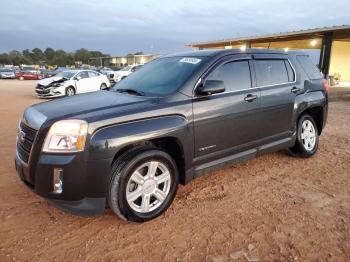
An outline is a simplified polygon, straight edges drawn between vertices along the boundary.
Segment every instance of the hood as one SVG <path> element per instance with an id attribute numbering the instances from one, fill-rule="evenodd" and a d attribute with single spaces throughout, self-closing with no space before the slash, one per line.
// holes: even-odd
<path id="1" fill-rule="evenodd" d="M 38 80 L 38 84 L 42 85 L 43 86 L 47 86 L 55 82 L 55 83 L 58 82 L 63 82 L 68 80 L 68 79 L 61 77 L 54 76 L 52 77 L 46 78 L 39 81 Z"/>
<path id="2" fill-rule="evenodd" d="M 56 99 L 54 100 L 34 105 L 30 107 L 44 116 L 48 120 L 57 120 L 69 118 L 78 118 L 87 120 L 88 122 L 93 119 L 100 119 L 107 115 L 113 114 L 116 116 L 121 116 L 130 114 L 136 111 L 142 112 L 157 100 L 154 98 L 137 96 L 110 91 L 98 91 L 93 93 L 82 94 L 70 97 Z"/>

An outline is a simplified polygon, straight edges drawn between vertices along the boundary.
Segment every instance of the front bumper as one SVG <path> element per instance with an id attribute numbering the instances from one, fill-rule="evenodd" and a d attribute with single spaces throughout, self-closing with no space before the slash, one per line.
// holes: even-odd
<path id="1" fill-rule="evenodd" d="M 4 79 L 15 79 L 15 75 L 1 75 L 1 78 Z"/>
<path id="2" fill-rule="evenodd" d="M 40 89 L 36 88 L 35 90 L 37 97 L 41 98 L 45 98 L 60 97 L 65 95 L 65 94 L 58 90 L 54 89 Z"/>
<path id="3" fill-rule="evenodd" d="M 104 213 L 106 200 L 105 196 L 105 192 L 102 193 L 95 189 L 102 186 L 97 184 L 98 178 L 94 177 L 88 184 L 91 176 L 86 170 L 91 169 L 96 177 L 96 171 L 93 167 L 92 170 L 87 163 L 78 155 L 62 155 L 42 154 L 40 157 L 35 169 L 34 177 L 27 163 L 23 162 L 16 151 L 15 164 L 18 175 L 27 187 L 37 194 L 47 199 L 54 206 L 64 211 L 79 215 L 96 215 Z M 55 193 L 53 183 L 53 175 L 55 167 L 63 170 L 63 188 L 62 193 Z M 92 166 L 99 166 L 94 163 L 91 163 Z M 105 181 L 99 181 L 104 184 Z"/>

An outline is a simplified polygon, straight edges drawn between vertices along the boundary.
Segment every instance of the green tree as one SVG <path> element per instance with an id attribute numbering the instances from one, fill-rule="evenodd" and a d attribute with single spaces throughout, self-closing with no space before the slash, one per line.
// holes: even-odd
<path id="1" fill-rule="evenodd" d="M 82 49 L 79 49 L 75 52 L 74 57 L 76 61 L 82 61 L 82 63 L 88 63 L 88 58 L 89 60 L 90 55 L 88 50 L 84 48 L 80 48 Z"/>
<path id="2" fill-rule="evenodd" d="M 36 63 L 40 63 L 43 59 L 44 61 L 44 55 L 41 49 L 37 48 L 34 48 L 32 51 L 32 55 L 33 61 Z"/>
<path id="3" fill-rule="evenodd" d="M 45 49 L 44 53 L 45 59 L 48 62 L 46 63 L 51 63 L 51 62 L 53 59 L 55 55 L 55 50 L 49 47 Z"/>
<path id="4" fill-rule="evenodd" d="M 63 50 L 56 50 L 55 53 L 54 57 L 52 61 L 52 64 L 55 65 L 59 66 L 63 66 L 67 65 L 67 55 L 65 51 Z"/>
<path id="5" fill-rule="evenodd" d="M 7 53 L 0 54 L 0 64 L 13 64 L 17 65 L 22 64 L 37 64 L 45 61 L 45 64 L 62 66 L 69 65 L 73 65 L 75 61 L 81 61 L 84 63 L 88 63 L 89 58 L 94 57 L 102 57 L 111 56 L 98 51 L 90 51 L 84 48 L 79 49 L 73 53 L 68 53 L 63 50 L 55 50 L 49 47 L 48 47 L 43 51 L 39 48 L 35 48 L 30 51 L 29 49 L 25 49 L 21 52 L 15 50 Z"/>
<path id="6" fill-rule="evenodd" d="M 14 50 L 10 52 L 9 51 L 8 57 L 9 55 L 9 59 L 11 64 L 16 64 L 14 65 L 20 64 L 22 56 L 21 52 L 17 51 L 18 50 Z"/>
<path id="7" fill-rule="evenodd" d="M 2 53 L 4 54 L 0 54 L 0 64 L 8 64 L 10 63 L 10 59 L 8 54 L 6 53 Z"/>

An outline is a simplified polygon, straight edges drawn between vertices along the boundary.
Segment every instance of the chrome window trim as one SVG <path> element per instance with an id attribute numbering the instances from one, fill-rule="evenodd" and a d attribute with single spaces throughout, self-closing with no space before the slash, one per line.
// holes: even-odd
<path id="1" fill-rule="evenodd" d="M 289 58 L 287 59 L 266 59 L 267 60 L 287 60 L 291 67 L 294 73 L 294 81 L 275 84 L 270 85 L 258 86 L 245 89 L 242 89 L 224 92 L 216 94 L 206 95 L 200 96 L 196 95 L 196 90 L 198 86 L 202 81 L 202 77 L 199 78 L 195 85 L 193 93 L 192 98 L 198 97 L 202 97 L 213 96 L 238 92 L 249 90 L 259 89 L 260 88 L 271 87 L 279 85 L 283 85 L 296 83 L 297 76 L 296 75 L 296 71 L 292 63 L 291 63 Z M 231 61 L 231 62 L 240 61 L 238 60 L 233 60 L 235 61 Z M 251 59 L 247 59 L 250 60 L 256 60 L 253 58 Z M 260 59 L 260 60 L 264 60 L 264 59 Z M 288 71 L 287 74 L 288 76 Z M 286 70 L 287 72 L 287 69 Z"/>

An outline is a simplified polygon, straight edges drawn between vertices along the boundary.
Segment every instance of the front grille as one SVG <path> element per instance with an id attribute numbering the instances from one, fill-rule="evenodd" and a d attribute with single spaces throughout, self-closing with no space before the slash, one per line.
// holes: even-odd
<path id="1" fill-rule="evenodd" d="M 50 92 L 50 90 L 40 89 L 42 90 L 39 89 L 37 89 L 35 90 L 37 94 L 49 94 Z"/>
<path id="2" fill-rule="evenodd" d="M 37 130 L 31 128 L 22 122 L 21 121 L 19 128 L 17 140 L 17 151 L 20 158 L 26 163 L 28 163 L 29 158 L 34 140 L 37 132 Z"/>

